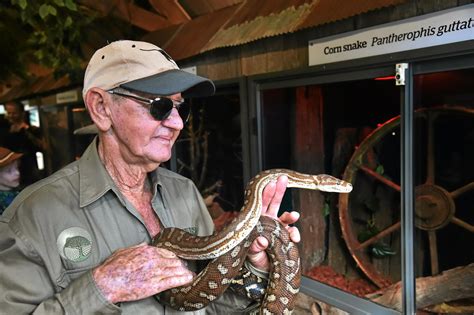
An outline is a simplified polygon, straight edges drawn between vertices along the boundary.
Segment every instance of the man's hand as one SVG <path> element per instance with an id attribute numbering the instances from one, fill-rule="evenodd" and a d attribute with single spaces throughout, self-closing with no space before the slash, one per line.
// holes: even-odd
<path id="1" fill-rule="evenodd" d="M 114 303 L 139 300 L 156 294 L 174 287 L 184 285 L 192 281 L 194 273 L 187 269 L 184 262 L 179 259 L 175 254 L 167 250 L 148 245 L 143 243 L 132 247 L 118 250 L 111 255 L 104 263 L 93 270 L 93 275 L 95 282 L 109 302 Z"/>
<path id="2" fill-rule="evenodd" d="M 279 218 L 277 217 L 281 202 L 285 192 L 288 180 L 286 176 L 280 176 L 276 183 L 270 183 L 264 188 L 262 199 L 262 215 L 269 216 L 277 219 L 285 225 L 290 235 L 291 240 L 297 244 L 300 240 L 300 234 L 298 228 L 289 226 L 289 225 L 295 223 L 299 218 L 299 212 L 284 212 Z M 249 252 L 248 259 L 253 266 L 261 270 L 268 271 L 269 267 L 269 260 L 264 250 L 268 247 L 268 240 L 263 237 L 258 237 L 251 246 Z"/>
<path id="3" fill-rule="evenodd" d="M 23 129 L 27 130 L 29 127 L 29 125 L 24 122 L 20 122 L 22 123 L 17 123 L 11 124 L 10 128 L 10 132 L 14 132 L 13 133 L 19 132 Z"/>

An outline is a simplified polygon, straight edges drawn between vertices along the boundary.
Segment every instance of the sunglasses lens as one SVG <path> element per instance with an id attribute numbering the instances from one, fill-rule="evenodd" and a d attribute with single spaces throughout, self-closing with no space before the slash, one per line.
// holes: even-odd
<path id="1" fill-rule="evenodd" d="M 165 120 L 169 115 L 173 107 L 173 103 L 172 100 L 165 98 L 161 98 L 152 102 L 150 109 L 150 112 L 153 117 L 157 120 Z"/>
<path id="2" fill-rule="evenodd" d="M 173 108 L 173 100 L 163 97 L 159 99 L 152 102 L 150 109 L 151 116 L 160 121 L 167 119 L 171 112 Z M 178 108 L 178 112 L 183 121 L 186 122 L 189 116 L 190 112 L 190 105 L 186 103 L 181 103 Z"/>
<path id="3" fill-rule="evenodd" d="M 179 106 L 178 111 L 180 116 L 183 122 L 185 123 L 188 121 L 190 113 L 190 104 L 187 103 L 183 103 Z"/>

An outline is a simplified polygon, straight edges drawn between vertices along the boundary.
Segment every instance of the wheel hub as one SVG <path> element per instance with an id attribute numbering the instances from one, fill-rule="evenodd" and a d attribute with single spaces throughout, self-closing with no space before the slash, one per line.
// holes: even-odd
<path id="1" fill-rule="evenodd" d="M 448 191 L 436 185 L 422 185 L 415 188 L 415 223 L 417 228 L 425 230 L 436 230 L 441 228 L 450 222 L 455 212 L 455 204 Z"/>

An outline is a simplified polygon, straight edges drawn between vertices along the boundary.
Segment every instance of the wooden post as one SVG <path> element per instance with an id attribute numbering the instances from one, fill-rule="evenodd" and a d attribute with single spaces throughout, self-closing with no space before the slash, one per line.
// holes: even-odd
<path id="1" fill-rule="evenodd" d="M 320 87 L 316 86 L 310 86 L 296 88 L 296 99 L 294 129 L 294 169 L 302 172 L 315 174 L 324 173 L 324 160 L 323 119 L 322 114 L 323 102 L 322 91 Z M 323 213 L 324 197 L 319 191 L 299 190 L 293 191 L 295 210 L 299 211 L 301 215 L 299 226 L 302 237 L 302 241 L 300 246 L 303 272 L 307 272 L 312 267 L 321 263 L 324 259 L 326 251 L 325 245 L 326 229 L 325 219 Z"/>

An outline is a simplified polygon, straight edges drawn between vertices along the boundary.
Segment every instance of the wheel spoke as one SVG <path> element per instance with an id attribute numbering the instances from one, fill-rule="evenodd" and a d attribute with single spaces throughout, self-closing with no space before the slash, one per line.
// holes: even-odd
<path id="1" fill-rule="evenodd" d="M 365 166 L 361 165 L 358 167 L 362 170 L 367 174 L 381 182 L 399 192 L 400 192 L 400 186 L 397 184 L 384 177 L 376 172 Z"/>
<path id="2" fill-rule="evenodd" d="M 439 272 L 438 254 L 437 243 L 437 236 L 435 231 L 428 231 L 429 245 L 430 254 L 431 272 L 432 275 L 437 275 Z"/>
<path id="3" fill-rule="evenodd" d="M 451 197 L 454 199 L 458 197 L 462 194 L 468 191 L 473 190 L 474 190 L 474 182 L 472 182 L 468 184 L 459 188 L 454 191 L 450 193 Z"/>
<path id="4" fill-rule="evenodd" d="M 456 217 L 452 217 L 451 222 L 473 233 L 474 233 L 474 226 Z"/>
<path id="5" fill-rule="evenodd" d="M 394 224 L 367 240 L 362 243 L 361 243 L 354 247 L 355 250 L 358 250 L 363 249 L 374 243 L 380 239 L 401 228 L 401 224 L 400 220 Z"/>

